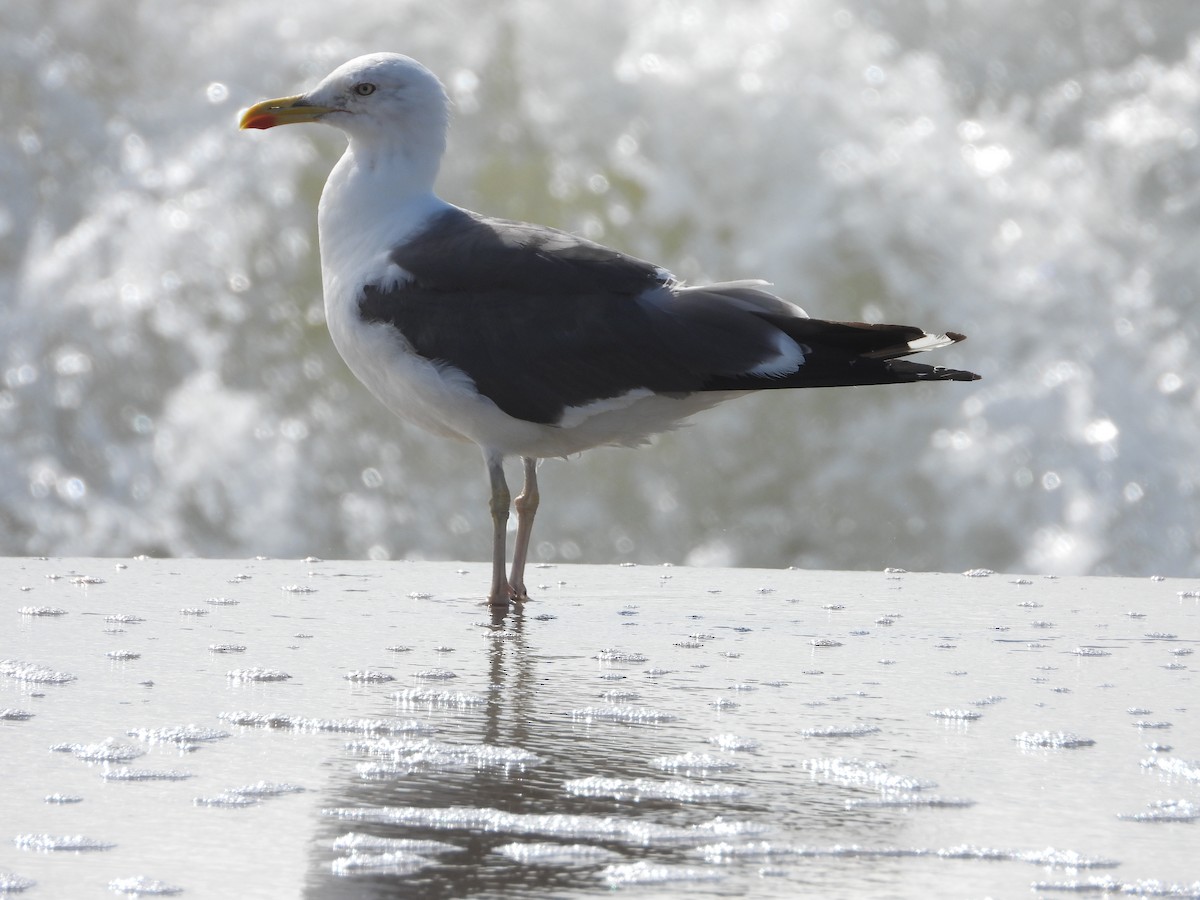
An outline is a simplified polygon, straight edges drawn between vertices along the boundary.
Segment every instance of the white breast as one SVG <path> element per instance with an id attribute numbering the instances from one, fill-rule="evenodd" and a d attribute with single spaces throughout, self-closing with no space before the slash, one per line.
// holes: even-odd
<path id="1" fill-rule="evenodd" d="M 544 427 L 513 419 L 478 394 L 469 376 L 457 369 L 421 358 L 396 329 L 385 323 L 365 322 L 358 311 L 364 285 L 372 285 L 384 290 L 402 285 L 411 276 L 390 259 L 391 250 L 449 206 L 429 190 L 407 195 L 390 183 L 381 181 L 382 169 L 360 169 L 349 151 L 334 168 L 322 194 L 318 217 L 326 317 L 333 343 L 356 377 L 395 414 L 436 434 L 467 440 L 506 452 L 520 452 L 509 448 L 535 441 Z"/>

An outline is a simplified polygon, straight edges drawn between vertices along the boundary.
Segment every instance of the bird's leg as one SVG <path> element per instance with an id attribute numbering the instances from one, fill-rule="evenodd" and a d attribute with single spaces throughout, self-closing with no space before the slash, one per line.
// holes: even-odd
<path id="1" fill-rule="evenodd" d="M 486 459 L 491 488 L 490 508 L 493 525 L 493 544 L 492 581 L 488 599 L 489 605 L 507 607 L 511 598 L 511 590 L 505 574 L 507 524 L 511 497 L 504 474 L 503 457 L 499 454 L 488 453 Z"/>
<path id="2" fill-rule="evenodd" d="M 509 581 L 514 599 L 521 600 L 528 599 L 528 593 L 524 581 L 524 570 L 534 521 L 540 498 L 536 475 L 537 459 L 532 457 L 523 457 L 524 471 L 524 488 L 514 501 L 517 518 L 517 527 L 511 571 Z"/>

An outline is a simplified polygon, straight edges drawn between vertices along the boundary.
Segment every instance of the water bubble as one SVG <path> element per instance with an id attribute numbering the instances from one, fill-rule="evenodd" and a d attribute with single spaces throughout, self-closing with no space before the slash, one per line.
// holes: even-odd
<path id="1" fill-rule="evenodd" d="M 76 477 L 69 477 L 60 481 L 57 486 L 57 492 L 61 498 L 70 502 L 78 502 L 84 498 L 87 492 L 87 487 L 86 483 L 83 479 Z"/>
<path id="2" fill-rule="evenodd" d="M 92 370 L 92 360 L 87 354 L 72 347 L 63 347 L 56 354 L 54 360 L 54 370 L 59 375 L 66 376 L 86 374 Z"/>
<path id="3" fill-rule="evenodd" d="M 1119 436 L 1119 429 L 1110 419 L 1095 419 L 1084 428 L 1083 437 L 1088 444 L 1099 444 L 1111 442 Z"/>
<path id="4" fill-rule="evenodd" d="M 1164 372 L 1157 380 L 1157 388 L 1161 393 L 1166 394 L 1176 393 L 1183 385 L 1183 380 L 1176 372 Z"/>
<path id="5" fill-rule="evenodd" d="M 650 53 L 645 53 L 638 58 L 637 65 L 639 71 L 643 74 L 656 74 L 662 71 L 663 67 L 663 63 L 661 57 L 656 54 Z"/>
<path id="6" fill-rule="evenodd" d="M 29 126 L 23 126 L 17 133 L 18 142 L 22 150 L 28 155 L 33 156 L 38 154 L 41 150 L 42 146 L 42 142 L 39 136 Z"/>
<path id="7" fill-rule="evenodd" d="M 8 386 L 13 387 L 23 386 L 32 384 L 36 382 L 38 378 L 38 372 L 37 368 L 29 364 L 25 364 L 6 370 L 5 381 Z"/>
<path id="8" fill-rule="evenodd" d="M 640 145 L 637 139 L 634 135 L 626 133 L 621 135 L 617 140 L 616 145 L 617 154 L 623 157 L 631 157 L 637 154 Z"/>
<path id="9" fill-rule="evenodd" d="M 984 136 L 985 132 L 984 127 L 977 122 L 972 120 L 965 120 L 958 125 L 958 135 L 960 139 L 966 142 L 973 142 L 978 140 Z"/>

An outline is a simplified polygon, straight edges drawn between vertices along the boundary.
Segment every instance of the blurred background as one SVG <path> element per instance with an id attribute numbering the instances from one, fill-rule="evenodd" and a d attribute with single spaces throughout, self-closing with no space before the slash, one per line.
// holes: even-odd
<path id="1" fill-rule="evenodd" d="M 348 57 L 385 48 L 418 57 L 444 79 L 456 109 L 439 192 L 459 206 L 563 227 L 660 263 L 690 282 L 760 276 L 819 317 L 909 323 L 971 336 L 935 362 L 980 371 L 983 382 L 765 394 L 724 406 L 645 450 L 602 449 L 542 466 L 543 500 L 533 556 L 539 560 L 958 570 L 975 567 L 1035 573 L 1200 574 L 1197 269 L 1200 264 L 1200 7 L 1192 0 L 836 0 L 593 3 L 244 0 L 43 0 L 0 7 L 0 553 L 11 555 L 180 555 L 486 559 L 489 552 L 486 481 L 479 453 L 400 425 L 355 382 L 328 340 L 321 304 L 314 207 L 342 138 L 317 126 L 239 134 L 239 107 L 306 88 Z"/>

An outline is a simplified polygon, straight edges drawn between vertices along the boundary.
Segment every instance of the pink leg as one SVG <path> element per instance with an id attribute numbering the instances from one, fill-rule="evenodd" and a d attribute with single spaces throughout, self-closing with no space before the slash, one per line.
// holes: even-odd
<path id="1" fill-rule="evenodd" d="M 493 545 L 492 578 L 488 601 L 491 606 L 507 607 L 511 599 L 511 589 L 505 574 L 506 544 L 506 533 L 510 502 L 510 495 L 503 469 L 503 457 L 489 452 L 485 455 L 491 488 L 490 508 L 493 525 Z"/>
<path id="2" fill-rule="evenodd" d="M 536 475 L 537 459 L 524 456 L 524 486 L 522 492 L 516 499 L 514 505 L 517 515 L 517 528 L 511 572 L 509 580 L 513 598 L 519 601 L 528 599 L 528 594 L 524 580 L 524 572 L 534 520 L 540 499 Z"/>

